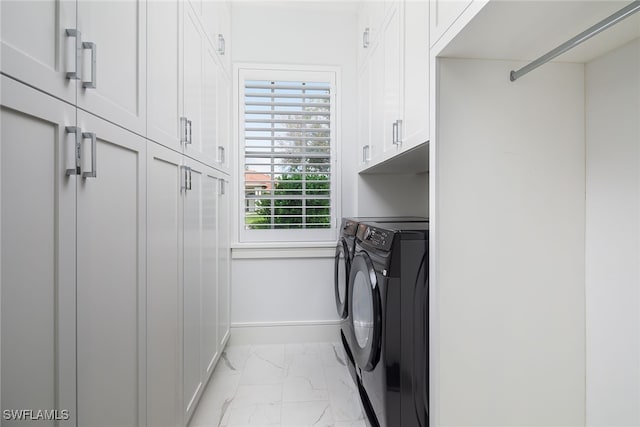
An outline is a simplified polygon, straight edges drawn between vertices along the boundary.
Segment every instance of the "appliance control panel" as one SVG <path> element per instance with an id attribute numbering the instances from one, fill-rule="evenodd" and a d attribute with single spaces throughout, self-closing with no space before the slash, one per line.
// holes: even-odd
<path id="1" fill-rule="evenodd" d="M 386 250 L 390 249 L 393 238 L 393 233 L 387 230 L 381 229 L 363 224 L 361 224 L 358 233 L 358 237 L 363 241 L 370 245 L 380 249 Z"/>

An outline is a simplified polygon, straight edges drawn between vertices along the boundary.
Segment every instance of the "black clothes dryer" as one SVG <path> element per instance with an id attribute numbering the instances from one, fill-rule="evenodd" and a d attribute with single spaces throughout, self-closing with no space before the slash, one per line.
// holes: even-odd
<path id="1" fill-rule="evenodd" d="M 336 246 L 334 270 L 334 284 L 336 307 L 338 315 L 341 320 L 341 339 L 347 358 L 347 365 L 354 381 L 357 383 L 355 363 L 351 349 L 354 344 L 353 339 L 354 334 L 352 327 L 352 322 L 349 313 L 349 279 L 352 260 L 354 255 L 358 225 L 362 222 L 375 222 L 381 224 L 386 223 L 409 222 L 428 222 L 428 218 L 413 216 L 403 216 L 401 217 L 347 217 L 342 219 L 339 239 Z"/>
<path id="2" fill-rule="evenodd" d="M 428 222 L 399 223 L 361 222 L 358 227 L 354 256 L 350 266 L 349 295 L 349 316 L 351 327 L 346 329 L 351 334 L 351 352 L 355 361 L 357 380 L 363 405 L 370 425 L 384 427 L 428 427 L 428 354 Z"/>

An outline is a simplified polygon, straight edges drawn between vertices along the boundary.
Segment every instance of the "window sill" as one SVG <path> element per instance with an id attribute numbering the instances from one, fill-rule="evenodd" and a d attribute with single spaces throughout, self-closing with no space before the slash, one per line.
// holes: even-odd
<path id="1" fill-rule="evenodd" d="M 297 258 L 334 258 L 335 254 L 336 242 L 287 242 L 285 243 L 270 243 L 266 244 L 248 243 L 237 243 L 232 246 L 232 259 L 274 259 Z"/>

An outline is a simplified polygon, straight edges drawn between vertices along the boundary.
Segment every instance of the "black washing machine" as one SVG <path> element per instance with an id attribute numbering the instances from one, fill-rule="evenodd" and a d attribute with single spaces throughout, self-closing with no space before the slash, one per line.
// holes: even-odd
<path id="1" fill-rule="evenodd" d="M 352 342 L 350 350 L 356 365 L 356 379 L 369 425 L 376 427 L 428 427 L 429 350 L 428 344 L 428 222 L 399 223 L 361 222 L 358 226 L 354 255 L 350 266 L 348 295 L 350 328 L 344 329 L 353 335 L 347 340 Z"/>
<path id="2" fill-rule="evenodd" d="M 428 222 L 428 218 L 422 217 L 403 216 L 401 217 L 359 217 L 343 218 L 341 223 L 340 236 L 336 248 L 335 257 L 334 280 L 336 306 L 338 314 L 341 320 L 341 340 L 343 344 L 347 358 L 347 365 L 354 381 L 358 381 L 356 373 L 355 363 L 351 349 L 354 344 L 353 335 L 352 322 L 349 313 L 349 280 L 351 263 L 354 255 L 358 225 L 362 222 L 375 222 L 381 224 L 387 223 L 408 222 Z"/>
<path id="3" fill-rule="evenodd" d="M 346 354 L 346 362 L 353 380 L 357 381 L 354 359 L 350 349 L 352 345 L 350 338 L 353 334 L 351 330 L 351 321 L 348 311 L 348 283 L 350 271 L 350 267 L 355 247 L 355 237 L 359 223 L 357 219 L 351 218 L 343 218 L 340 237 L 336 247 L 334 277 L 334 282 L 336 306 L 338 314 L 341 320 L 340 327 L 341 340 Z"/>

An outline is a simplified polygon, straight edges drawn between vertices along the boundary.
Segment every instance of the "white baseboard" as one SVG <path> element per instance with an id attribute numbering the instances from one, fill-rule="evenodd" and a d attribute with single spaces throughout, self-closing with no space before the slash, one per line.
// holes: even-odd
<path id="1" fill-rule="evenodd" d="M 340 322 L 336 320 L 328 321 L 298 322 L 256 323 L 236 323 L 231 325 L 229 345 L 272 344 L 303 343 L 312 342 L 334 342 L 339 341 L 340 333 Z"/>

